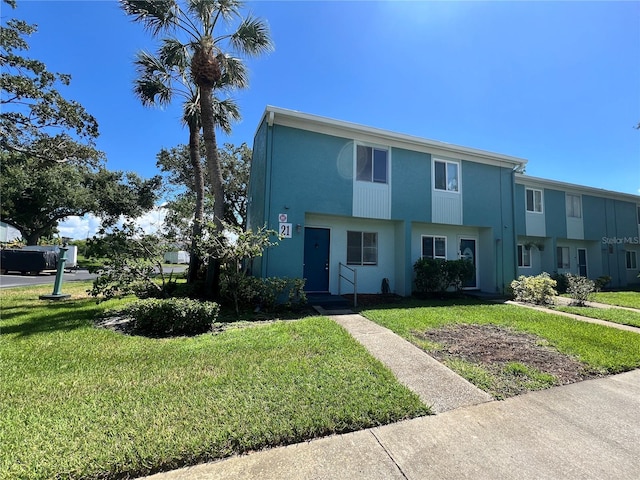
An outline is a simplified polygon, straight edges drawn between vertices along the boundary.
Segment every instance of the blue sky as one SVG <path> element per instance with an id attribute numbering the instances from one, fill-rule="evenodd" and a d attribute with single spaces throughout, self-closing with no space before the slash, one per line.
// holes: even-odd
<path id="1" fill-rule="evenodd" d="M 235 94 L 244 118 L 229 137 L 219 134 L 220 142 L 250 143 L 261 116 L 268 104 L 412 135 L 529 159 L 526 174 L 633 194 L 640 193 L 640 131 L 632 128 L 640 122 L 640 2 L 360 2 L 248 1 L 245 9 L 268 21 L 275 44 L 274 53 L 248 61 L 251 88 Z M 66 97 L 80 102 L 99 122 L 101 135 L 97 146 L 107 154 L 109 169 L 134 170 L 146 178 L 156 173 L 155 156 L 162 147 L 169 148 L 187 141 L 187 132 L 180 124 L 180 105 L 161 110 L 142 107 L 132 92 L 135 51 L 155 48 L 154 40 L 137 24 L 132 23 L 114 1 L 18 1 L 18 8 L 12 11 L 3 4 L 1 16 L 21 18 L 40 27 L 30 39 L 30 56 L 44 61 L 51 71 L 72 74 L 71 86 L 60 89 Z"/>

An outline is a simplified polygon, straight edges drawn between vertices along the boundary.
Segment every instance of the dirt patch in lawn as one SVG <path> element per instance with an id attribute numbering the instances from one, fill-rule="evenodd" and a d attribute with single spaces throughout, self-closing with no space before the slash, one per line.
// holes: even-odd
<path id="1" fill-rule="evenodd" d="M 574 358 L 559 352 L 544 339 L 535 335 L 521 332 L 494 325 L 481 325 L 457 324 L 421 332 L 413 332 L 416 337 L 434 344 L 434 348 L 427 350 L 430 355 L 449 366 L 478 386 L 497 398 L 504 398 L 539 389 L 581 381 L 598 375 L 587 370 L 584 364 Z"/>

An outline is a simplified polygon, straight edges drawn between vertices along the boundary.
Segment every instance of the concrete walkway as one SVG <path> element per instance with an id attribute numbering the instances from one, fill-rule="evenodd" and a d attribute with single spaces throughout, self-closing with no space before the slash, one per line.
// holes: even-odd
<path id="1" fill-rule="evenodd" d="M 279 480 L 285 479 L 316 480 L 346 479 L 355 480 L 388 479 L 490 479 L 637 480 L 640 469 L 640 369 L 627 373 L 526 394 L 501 401 L 489 402 L 385 426 L 264 451 L 147 477 L 154 480 L 206 480 L 241 479 Z"/>
<path id="2" fill-rule="evenodd" d="M 391 331 L 357 314 L 346 311 L 341 314 L 333 314 L 338 312 L 319 310 L 322 315 L 328 316 L 342 326 L 375 357 L 391 370 L 399 381 L 417 394 L 424 403 L 432 407 L 433 413 L 439 413 L 492 400 L 491 396 L 451 370 L 420 349 Z"/>

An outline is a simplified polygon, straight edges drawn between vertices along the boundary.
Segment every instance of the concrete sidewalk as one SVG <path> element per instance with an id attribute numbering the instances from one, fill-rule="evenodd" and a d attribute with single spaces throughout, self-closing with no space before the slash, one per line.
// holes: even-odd
<path id="1" fill-rule="evenodd" d="M 603 479 L 636 480 L 640 471 L 640 369 L 615 376 L 587 381 L 449 411 L 435 416 L 425 417 L 344 435 L 328 437 L 300 444 L 277 448 L 148 477 L 153 480 L 290 479 L 320 480 L 333 479 L 480 479 Z"/>
<path id="2" fill-rule="evenodd" d="M 451 370 L 420 349 L 391 331 L 359 315 L 348 311 L 338 314 L 320 309 L 320 313 L 331 318 L 343 327 L 375 357 L 391 370 L 399 381 L 416 393 L 425 404 L 431 406 L 434 413 L 439 413 L 493 400 L 491 396 Z"/>

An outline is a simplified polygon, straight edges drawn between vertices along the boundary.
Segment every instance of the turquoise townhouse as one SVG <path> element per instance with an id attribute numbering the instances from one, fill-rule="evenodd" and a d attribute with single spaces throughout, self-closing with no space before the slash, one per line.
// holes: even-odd
<path id="1" fill-rule="evenodd" d="M 276 107 L 268 106 L 255 133 L 248 200 L 248 228 L 266 227 L 280 232 L 282 239 L 277 246 L 269 249 L 251 264 L 252 275 L 305 278 L 308 292 L 353 293 L 355 279 L 358 293 L 379 293 L 387 290 L 403 296 L 412 294 L 414 262 L 422 257 L 450 259 L 466 258 L 473 262 L 476 273 L 464 288 L 501 293 L 519 274 L 532 275 L 545 271 L 579 273 L 594 278 L 610 274 L 613 286 L 624 286 L 638 281 L 640 197 L 530 177 L 523 174 L 527 161 L 519 158 L 421 138 Z"/>

